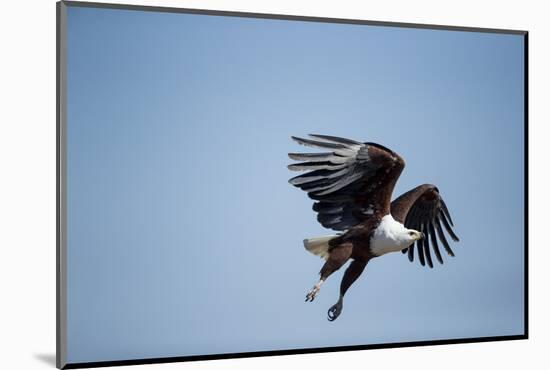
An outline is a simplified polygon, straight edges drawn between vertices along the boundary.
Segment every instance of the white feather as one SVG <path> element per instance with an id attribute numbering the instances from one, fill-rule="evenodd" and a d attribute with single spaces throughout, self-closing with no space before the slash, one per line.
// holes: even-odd
<path id="1" fill-rule="evenodd" d="M 400 251 L 409 246 L 413 240 L 408 235 L 409 230 L 404 227 L 404 225 L 398 222 L 390 215 L 386 215 L 382 219 L 379 225 L 372 234 L 370 241 L 370 248 L 372 253 L 377 256 L 380 256 L 386 253 Z"/>
<path id="2" fill-rule="evenodd" d="M 305 249 L 311 253 L 320 257 L 326 260 L 329 255 L 329 241 L 339 235 L 329 235 L 327 236 L 315 237 L 303 240 Z"/>

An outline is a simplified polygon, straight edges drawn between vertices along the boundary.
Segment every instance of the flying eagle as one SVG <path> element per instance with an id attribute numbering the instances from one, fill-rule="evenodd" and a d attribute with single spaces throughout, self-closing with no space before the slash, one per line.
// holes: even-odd
<path id="1" fill-rule="evenodd" d="M 323 153 L 288 153 L 290 159 L 302 162 L 288 165 L 289 170 L 309 172 L 289 179 L 291 184 L 307 192 L 310 198 L 314 200 L 313 209 L 317 214 L 317 219 L 322 226 L 341 232 L 334 235 L 304 239 L 304 247 L 313 254 L 326 260 L 320 271 L 320 279 L 306 295 L 306 301 L 313 301 L 320 289 L 322 283 L 350 259 L 352 260 L 345 272 L 341 282 L 339 299 L 328 311 L 329 322 L 335 320 L 342 312 L 344 294 L 361 274 L 370 260 L 390 252 L 401 251 L 408 254 L 408 259 L 413 262 L 415 241 L 420 263 L 433 268 L 430 244 L 437 260 L 444 264 L 439 247 L 440 242 L 448 255 L 454 256 L 443 230 L 443 227 L 454 241 L 460 240 L 452 230 L 453 223 L 451 216 L 436 186 L 429 184 L 421 185 L 403 194 L 392 202 L 391 198 L 394 187 L 405 165 L 404 160 L 395 152 L 379 144 L 367 142 L 363 143 L 344 138 L 322 135 L 309 135 L 314 139 L 291 138 L 298 143 L 310 147 L 324 149 Z"/>

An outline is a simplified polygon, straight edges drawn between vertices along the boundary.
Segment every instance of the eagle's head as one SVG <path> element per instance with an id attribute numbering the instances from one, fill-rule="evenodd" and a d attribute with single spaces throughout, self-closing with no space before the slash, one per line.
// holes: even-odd
<path id="1" fill-rule="evenodd" d="M 405 227 L 403 224 L 393 219 L 392 215 L 387 215 L 382 218 L 380 223 L 376 228 L 373 233 L 370 247 L 373 254 L 379 256 L 386 253 L 399 251 L 409 247 L 415 242 L 423 238 L 424 234 L 419 231 Z"/>
<path id="2" fill-rule="evenodd" d="M 410 246 L 411 245 L 418 240 L 422 239 L 426 236 L 421 232 L 416 230 L 410 229 L 405 229 L 405 233 L 403 234 L 403 238 L 405 241 L 406 247 Z"/>

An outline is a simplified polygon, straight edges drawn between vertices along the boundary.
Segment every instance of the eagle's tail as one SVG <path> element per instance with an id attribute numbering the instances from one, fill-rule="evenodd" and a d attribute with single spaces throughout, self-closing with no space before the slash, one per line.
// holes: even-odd
<path id="1" fill-rule="evenodd" d="M 320 257 L 324 259 L 327 259 L 329 255 L 329 241 L 339 235 L 327 235 L 329 236 L 315 237 L 303 240 L 305 249 L 311 253 Z"/>

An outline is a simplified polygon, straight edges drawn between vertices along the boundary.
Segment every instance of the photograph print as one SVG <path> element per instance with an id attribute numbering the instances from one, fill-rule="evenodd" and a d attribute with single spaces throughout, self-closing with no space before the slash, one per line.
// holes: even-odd
<path id="1" fill-rule="evenodd" d="M 75 3 L 59 3 L 59 53 L 60 134 L 60 276 L 64 278 L 58 287 L 58 366 L 75 367 L 325 351 L 526 338 L 526 183 L 526 32 L 436 27 L 339 20 L 200 11 Z"/>

